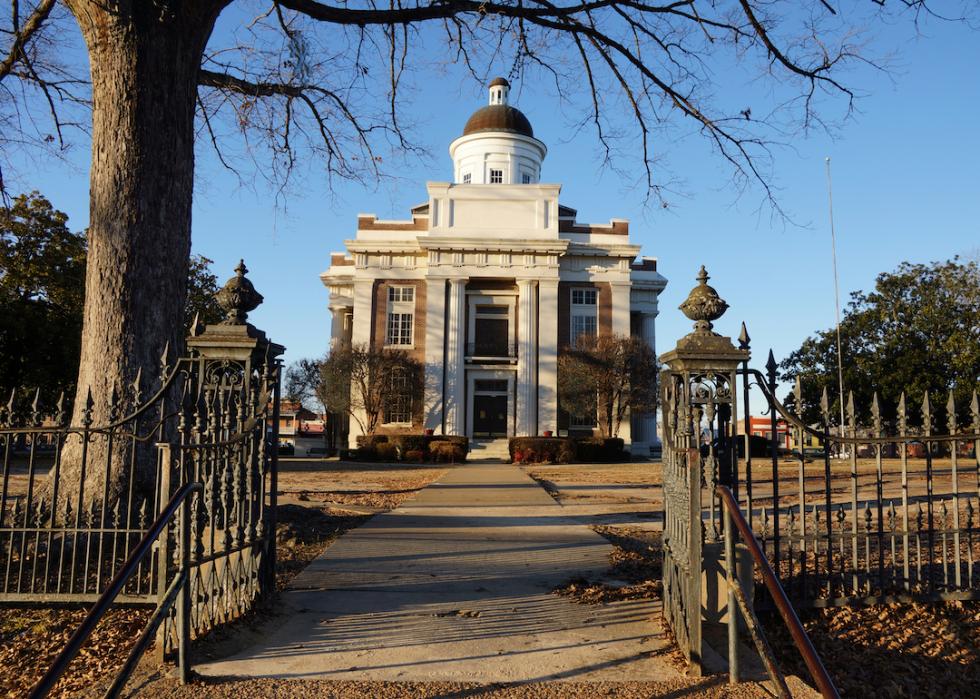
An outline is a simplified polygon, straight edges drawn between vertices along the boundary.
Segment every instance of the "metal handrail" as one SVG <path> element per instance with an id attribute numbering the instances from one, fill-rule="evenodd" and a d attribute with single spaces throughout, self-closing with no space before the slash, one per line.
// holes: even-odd
<path id="1" fill-rule="evenodd" d="M 823 663 L 808 636 L 743 514 L 731 490 L 725 485 L 717 485 L 715 491 L 723 503 L 726 568 L 729 599 L 728 623 L 729 633 L 729 664 L 730 678 L 733 683 L 738 681 L 737 625 L 736 603 L 741 610 L 754 641 L 780 696 L 789 696 L 789 691 L 760 630 L 754 612 L 749 608 L 737 577 L 735 562 L 735 542 L 732 529 L 733 521 L 761 573 L 765 584 L 775 603 L 779 613 L 791 634 L 795 646 L 802 656 L 819 691 L 825 699 L 839 699 L 839 694 Z"/>
<path id="2" fill-rule="evenodd" d="M 180 527 L 182 569 L 171 584 L 130 654 L 119 675 L 106 693 L 106 697 L 118 696 L 140 657 L 153 638 L 156 629 L 179 596 L 181 611 L 178 615 L 179 630 L 178 663 L 182 683 L 188 679 L 187 648 L 189 630 L 187 622 L 190 599 L 186 587 L 190 549 L 190 494 L 203 491 L 203 484 L 195 482 L 186 484 L 177 491 L 160 513 L 122 567 L 93 606 L 56 659 L 30 693 L 28 699 L 41 699 L 47 696 L 127 583 L 178 509 L 182 505 Z"/>

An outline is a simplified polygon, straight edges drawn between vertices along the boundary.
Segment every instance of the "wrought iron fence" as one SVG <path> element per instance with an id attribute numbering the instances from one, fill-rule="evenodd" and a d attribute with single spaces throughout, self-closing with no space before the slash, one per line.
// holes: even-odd
<path id="1" fill-rule="evenodd" d="M 162 465 L 152 452 L 172 426 L 188 391 L 186 359 L 172 366 L 165 356 L 161 366 L 159 383 L 150 399 L 144 401 L 140 377 L 126 392 L 112 391 L 106 413 L 111 421 L 105 425 L 93 425 L 92 414 L 94 406 L 90 393 L 77 426 L 69 424 L 70 408 L 60 396 L 50 412 L 45 411 L 40 394 L 14 390 L 0 413 L 0 446 L 3 462 L 0 520 L 0 602 L 94 602 L 117 566 L 127 558 L 130 550 L 142 537 L 161 503 Z M 120 600 L 126 602 L 146 601 L 156 593 L 151 563 L 133 577 Z"/>
<path id="2" fill-rule="evenodd" d="M 771 437 L 768 458 L 761 461 L 746 450 L 740 495 L 746 511 L 753 517 L 755 530 L 793 602 L 804 607 L 907 600 L 980 599 L 980 454 L 980 406 L 974 389 L 967 424 L 959 424 L 953 390 L 946 393 L 944 426 L 937 428 L 933 400 L 927 392 L 918 404 L 919 427 L 911 427 L 909 401 L 904 393 L 899 397 L 896 418 L 890 425 L 883 418 L 877 394 L 872 398 L 868 420 L 862 423 L 853 394 L 848 394 L 844 429 L 833 421 L 827 392 L 822 395 L 820 423 L 811 426 L 776 398 L 776 365 L 771 353 L 766 374 L 743 366 L 744 410 L 750 415 L 749 386 L 760 387 L 771 422 L 784 421 L 799 448 L 786 454 Z M 802 386 L 798 380 L 794 389 L 794 405 L 802 406 Z M 814 440 L 820 447 L 808 451 L 801 445 Z"/>
<path id="3" fill-rule="evenodd" d="M 770 351 L 766 374 L 750 369 L 750 341 L 744 328 L 737 348 L 730 339 L 713 332 L 712 325 L 727 309 L 702 268 L 699 283 L 680 307 L 696 327 L 661 358 L 665 368 L 660 379 L 663 422 L 664 552 L 664 615 L 681 649 L 696 669 L 701 660 L 706 599 L 702 579 L 720 559 L 723 523 L 717 485 L 730 487 L 790 600 L 798 607 L 887 602 L 980 599 L 980 406 L 974 389 L 967 421 L 960 421 L 953 391 L 945 397 L 945 425 L 937 428 L 932 398 L 924 394 L 914 422 L 906 395 L 901 395 L 893 424 L 886 424 L 876 395 L 863 422 L 852 395 L 846 400 L 846 425 L 834 424 L 824 391 L 820 423 L 811 426 L 777 399 L 777 365 Z M 751 419 L 751 387 L 760 388 L 769 420 L 763 456 L 755 451 Z M 779 442 L 779 422 L 793 435 L 795 452 Z M 802 386 L 797 382 L 793 403 L 802 407 Z M 736 397 L 739 375 L 743 396 Z"/>
<path id="4" fill-rule="evenodd" d="M 276 486 L 279 394 L 281 366 L 277 357 L 284 350 L 244 320 L 260 299 L 240 269 L 225 287 L 227 320 L 187 339 L 189 355 L 173 361 L 165 350 L 151 397 L 143 399 L 147 388 L 140 375 L 125 391 L 113 390 L 107 404 L 108 424 L 94 425 L 91 393 L 82 411 L 80 425 L 69 424 L 70 409 L 60 397 L 47 412 L 39 394 L 13 393 L 0 411 L 0 454 L 3 460 L 0 511 L 0 604 L 72 604 L 94 602 L 173 494 L 188 482 L 200 482 L 206 487 L 191 500 L 191 624 L 196 635 L 241 614 L 274 588 Z M 157 605 L 178 571 L 177 532 L 167 530 L 158 549 L 130 579 L 118 603 Z M 161 632 L 167 651 L 173 646 L 173 619 L 164 622 Z"/>

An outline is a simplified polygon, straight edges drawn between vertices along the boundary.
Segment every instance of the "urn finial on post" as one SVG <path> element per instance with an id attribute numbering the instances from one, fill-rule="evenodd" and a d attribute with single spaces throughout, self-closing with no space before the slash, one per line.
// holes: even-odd
<path id="1" fill-rule="evenodd" d="M 709 276 L 704 265 L 702 265 L 696 278 L 700 284 L 693 288 L 686 299 L 679 307 L 686 316 L 695 322 L 694 327 L 696 333 L 703 334 L 711 333 L 713 326 L 712 322 L 721 317 L 728 308 L 728 304 L 722 299 L 714 288 L 707 284 Z"/>
<path id="2" fill-rule="evenodd" d="M 699 367 L 712 370 L 726 370 L 749 358 L 748 336 L 743 327 L 744 340 L 737 349 L 730 338 L 713 331 L 713 323 L 724 315 L 729 305 L 707 281 L 711 278 L 703 264 L 696 277 L 698 282 L 678 308 L 695 323 L 693 331 L 680 339 L 674 348 L 659 359 L 673 369 Z"/>
<path id="3" fill-rule="evenodd" d="M 264 300 L 263 296 L 257 292 L 252 283 L 245 275 L 248 271 L 242 258 L 235 270 L 236 275 L 228 280 L 223 287 L 216 295 L 216 299 L 226 314 L 225 320 L 221 321 L 221 325 L 245 325 L 248 313 L 256 309 Z"/>
<path id="4" fill-rule="evenodd" d="M 263 296 L 256 291 L 251 281 L 245 275 L 249 272 L 242 259 L 235 270 L 235 276 L 231 277 L 214 296 L 226 315 L 225 319 L 214 325 L 209 325 L 202 329 L 195 323 L 187 342 L 189 349 L 206 359 L 218 359 L 244 362 L 249 359 L 257 366 L 282 354 L 285 348 L 268 340 L 265 333 L 247 322 L 248 313 L 256 309 L 263 301 Z"/>

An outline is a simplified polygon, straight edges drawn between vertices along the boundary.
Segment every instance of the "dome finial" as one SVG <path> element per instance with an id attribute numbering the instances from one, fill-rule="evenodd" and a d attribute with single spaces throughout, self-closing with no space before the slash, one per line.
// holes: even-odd
<path id="1" fill-rule="evenodd" d="M 504 77 L 497 77 L 492 80 L 489 85 L 489 105 L 507 105 L 510 84 Z"/>

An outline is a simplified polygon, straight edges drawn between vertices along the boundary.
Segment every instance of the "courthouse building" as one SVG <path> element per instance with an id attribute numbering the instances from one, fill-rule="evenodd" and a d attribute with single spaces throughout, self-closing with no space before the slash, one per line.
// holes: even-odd
<path id="1" fill-rule="evenodd" d="M 453 162 L 453 182 L 427 182 L 428 201 L 413 208 L 409 220 L 380 220 L 369 214 L 358 215 L 355 237 L 345 241 L 346 253 L 332 253 L 330 268 L 320 276 L 330 292 L 333 342 L 347 341 L 406 350 L 424 365 L 424 395 L 402 394 L 393 386 L 380 431 L 467 435 L 474 440 L 545 434 L 589 434 L 594 424 L 594 416 L 571 416 L 560 409 L 557 393 L 557 358 L 582 333 L 640 334 L 655 349 L 655 320 L 666 279 L 657 272 L 656 258 L 638 258 L 641 247 L 630 240 L 628 221 L 614 218 L 605 224 L 578 223 L 575 209 L 558 202 L 562 185 L 542 182 L 546 148 L 523 113 L 508 103 L 509 82 L 499 77 L 489 85 L 489 104 L 477 110 L 448 149 Z M 643 453 L 657 440 L 655 415 L 636 415 L 624 423 L 619 434 L 636 453 Z M 348 437 L 352 447 L 359 431 L 352 419 Z"/>

